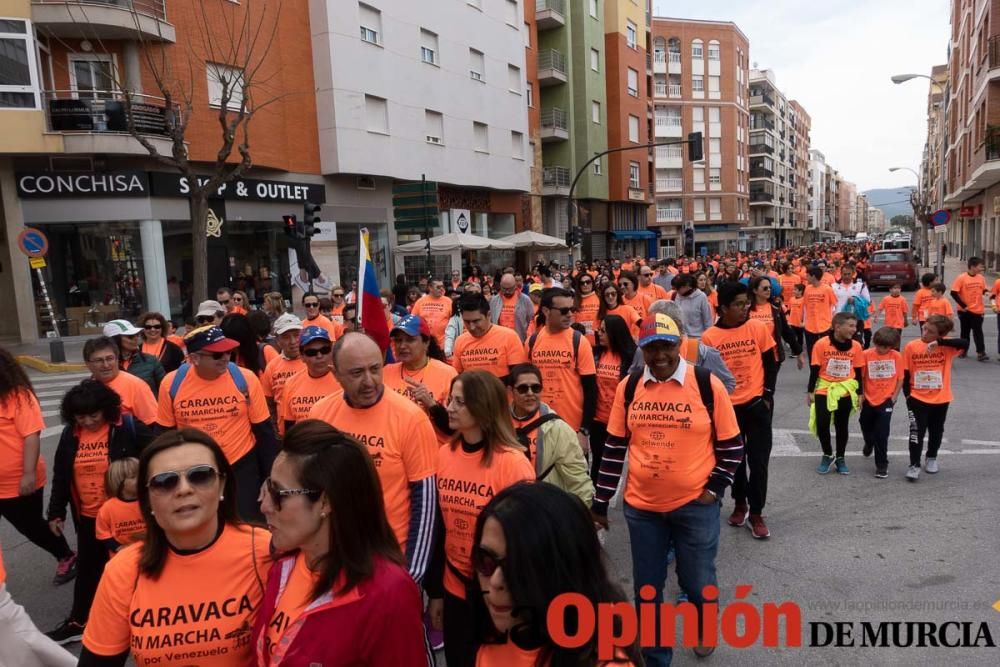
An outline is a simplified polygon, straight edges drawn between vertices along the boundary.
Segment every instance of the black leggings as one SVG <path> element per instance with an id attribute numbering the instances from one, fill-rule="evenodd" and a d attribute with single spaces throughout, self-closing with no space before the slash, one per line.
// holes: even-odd
<path id="1" fill-rule="evenodd" d="M 958 316 L 960 324 L 960 337 L 969 341 L 971 333 L 978 354 L 985 354 L 986 351 L 983 331 L 984 315 L 971 313 L 967 311 L 959 311 Z"/>
<path id="2" fill-rule="evenodd" d="M 836 437 L 836 457 L 841 458 L 845 456 L 849 432 L 849 420 L 852 408 L 852 401 L 849 396 L 845 396 L 838 402 L 836 411 L 833 415 L 833 419 Z M 820 442 L 824 455 L 833 456 L 830 439 L 830 432 L 831 414 L 827 408 L 827 396 L 815 394 L 817 436 Z"/>
<path id="3" fill-rule="evenodd" d="M 936 404 L 928 404 L 911 397 L 907 399 L 907 404 L 909 419 L 909 441 L 910 465 L 920 466 L 925 433 L 928 437 L 926 457 L 935 459 L 943 438 L 944 427 L 950 403 Z"/>
<path id="4" fill-rule="evenodd" d="M 444 651 L 448 667 L 474 667 L 476 660 L 477 647 L 475 639 L 476 633 L 472 607 L 467 601 L 445 592 L 444 596 L 443 621 L 443 626 L 445 646 Z"/>
<path id="5" fill-rule="evenodd" d="M 258 500 L 264 477 L 259 469 L 258 460 L 258 454 L 256 450 L 252 450 L 243 457 L 237 461 L 232 463 L 233 474 L 235 478 L 238 510 L 241 519 L 250 522 L 263 522 L 263 516 L 260 511 Z"/>
<path id="6" fill-rule="evenodd" d="M 73 605 L 70 615 L 70 619 L 82 625 L 86 624 L 96 591 L 109 556 L 107 548 L 95 537 L 96 519 L 91 517 L 75 516 L 74 521 L 76 527 L 78 559 L 77 566 L 77 574 L 74 584 Z"/>
<path id="7" fill-rule="evenodd" d="M 73 554 L 64 536 L 57 536 L 52 533 L 43 515 L 43 489 L 39 488 L 33 494 L 12 498 L 0 499 L 0 517 L 6 518 L 17 530 L 35 544 L 47 551 L 58 560 L 67 558 Z"/>

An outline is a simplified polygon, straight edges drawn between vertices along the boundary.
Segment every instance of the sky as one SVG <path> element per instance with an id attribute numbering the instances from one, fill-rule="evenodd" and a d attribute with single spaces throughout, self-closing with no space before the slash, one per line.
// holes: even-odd
<path id="1" fill-rule="evenodd" d="M 929 81 L 919 78 L 896 86 L 889 80 L 892 75 L 907 73 L 929 74 L 933 65 L 946 64 L 950 27 L 950 3 L 946 0 L 686 0 L 653 0 L 655 17 L 733 21 L 750 41 L 750 65 L 773 70 L 778 87 L 788 99 L 796 99 L 811 117 L 811 147 L 824 153 L 827 163 L 861 190 L 915 185 L 916 177 L 908 171 L 888 172 L 889 167 L 907 167 L 918 171 L 927 129 L 926 105 Z"/>

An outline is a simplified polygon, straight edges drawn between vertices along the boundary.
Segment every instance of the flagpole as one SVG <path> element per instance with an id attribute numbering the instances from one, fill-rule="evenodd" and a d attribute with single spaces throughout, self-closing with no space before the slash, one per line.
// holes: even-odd
<path id="1" fill-rule="evenodd" d="M 367 228 L 361 228 L 359 236 L 359 257 L 357 287 L 357 291 L 355 295 L 355 299 L 357 306 L 357 329 L 363 331 L 362 319 L 363 307 L 363 296 L 366 264 L 368 260 L 368 249 L 367 244 L 368 236 L 368 232 Z"/>

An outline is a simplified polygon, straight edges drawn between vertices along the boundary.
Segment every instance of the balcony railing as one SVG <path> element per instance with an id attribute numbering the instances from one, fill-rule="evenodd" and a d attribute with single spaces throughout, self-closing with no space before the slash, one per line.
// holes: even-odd
<path id="1" fill-rule="evenodd" d="M 564 110 L 557 108 L 553 108 L 541 112 L 540 119 L 541 128 L 549 128 L 559 130 L 567 130 L 568 126 L 567 119 L 567 115 Z"/>
<path id="2" fill-rule="evenodd" d="M 666 52 L 654 52 L 653 57 L 653 62 L 660 64 L 666 64 Z"/>
<path id="3" fill-rule="evenodd" d="M 565 75 L 566 71 L 566 64 L 565 57 L 561 52 L 554 49 L 544 49 L 539 52 L 538 57 L 538 70 L 543 70 L 550 69 Z"/>
<path id="4" fill-rule="evenodd" d="M 558 166 L 543 167 L 543 186 L 562 188 L 569 188 L 571 180 L 569 168 Z"/>
<path id="5" fill-rule="evenodd" d="M 669 62 L 674 63 L 681 63 L 681 54 L 678 52 L 668 52 L 668 58 Z"/>
<path id="6" fill-rule="evenodd" d="M 750 170 L 750 178 L 768 178 L 773 177 L 774 172 L 770 169 L 763 167 L 752 167 Z"/>
<path id="7" fill-rule="evenodd" d="M 48 129 L 55 132 L 129 133 L 129 115 L 127 111 L 125 94 L 117 91 L 43 91 Z M 132 120 L 136 130 L 142 134 L 168 136 L 168 124 L 177 122 L 180 111 L 179 107 L 168 108 L 163 98 L 131 93 L 130 98 Z"/>
<path id="8" fill-rule="evenodd" d="M 540 30 L 558 28 L 565 25 L 565 13 L 564 0 L 536 0 L 536 20 Z"/>
<path id="9" fill-rule="evenodd" d="M 681 98 L 681 84 L 669 84 L 667 91 L 669 97 L 674 98 Z"/>
<path id="10" fill-rule="evenodd" d="M 670 146 L 659 146 L 655 148 L 655 155 L 657 159 L 679 159 L 683 158 L 683 148 L 679 145 L 672 145 Z"/>
<path id="11" fill-rule="evenodd" d="M 765 192 L 761 191 L 756 191 L 750 190 L 750 202 L 769 202 L 773 201 L 774 197 L 772 193 Z"/>
<path id="12" fill-rule="evenodd" d="M 655 121 L 657 126 L 670 126 L 677 127 L 681 126 L 682 122 L 680 117 L 674 116 L 657 116 Z"/>
<path id="13" fill-rule="evenodd" d="M 139 14 L 153 17 L 160 20 L 166 20 L 165 9 L 165 0 L 87 0 L 84 3 L 79 0 L 31 0 L 36 4 L 48 4 L 71 5 L 87 4 L 100 5 L 109 5 L 124 8 Z"/>
<path id="14" fill-rule="evenodd" d="M 683 210 L 679 208 L 658 208 L 656 211 L 656 218 L 657 222 L 680 222 L 683 218 Z"/>
<path id="15" fill-rule="evenodd" d="M 989 68 L 992 69 L 1000 66 L 1000 35 L 997 35 L 990 38 L 988 42 L 988 48 Z"/>
<path id="16" fill-rule="evenodd" d="M 748 154 L 762 153 L 773 154 L 775 149 L 771 146 L 764 144 L 750 144 L 748 150 Z"/>
<path id="17" fill-rule="evenodd" d="M 657 82 L 654 85 L 654 96 L 659 97 L 665 97 L 667 94 L 667 84 L 663 83 Z"/>
<path id="18" fill-rule="evenodd" d="M 751 106 L 759 105 L 774 106 L 774 100 L 770 95 L 766 94 L 756 94 L 751 93 L 750 102 Z"/>
<path id="19" fill-rule="evenodd" d="M 656 178 L 656 187 L 657 191 L 661 192 L 680 191 L 683 186 L 683 178 Z"/>
<path id="20" fill-rule="evenodd" d="M 769 121 L 765 119 L 753 116 L 750 117 L 750 130 L 774 130 L 775 125 L 773 121 Z"/>
<path id="21" fill-rule="evenodd" d="M 1000 159 L 1000 127 L 996 126 L 988 126 L 984 143 L 985 155 L 985 160 L 990 161 Z"/>

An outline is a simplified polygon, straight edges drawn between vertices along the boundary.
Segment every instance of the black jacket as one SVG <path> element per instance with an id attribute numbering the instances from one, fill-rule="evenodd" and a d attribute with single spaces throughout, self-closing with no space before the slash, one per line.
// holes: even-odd
<path id="1" fill-rule="evenodd" d="M 779 363 L 784 362 L 786 355 L 782 341 L 787 342 L 791 350 L 792 355 L 796 357 L 802 353 L 802 349 L 793 332 L 787 323 L 786 317 L 781 307 L 772 301 L 770 305 L 772 312 L 773 327 L 778 359 Z"/>
<path id="2" fill-rule="evenodd" d="M 77 496 L 72 488 L 73 482 L 73 468 L 80 440 L 75 434 L 76 425 L 68 425 L 64 427 L 56 450 L 52 472 L 51 490 L 47 517 L 50 521 L 55 518 L 66 520 L 66 505 L 70 503 L 75 517 L 77 509 Z M 141 451 L 152 440 L 152 432 L 138 420 L 129 415 L 124 415 L 120 425 L 111 425 L 109 432 L 109 462 L 128 457 L 138 457 Z"/>

